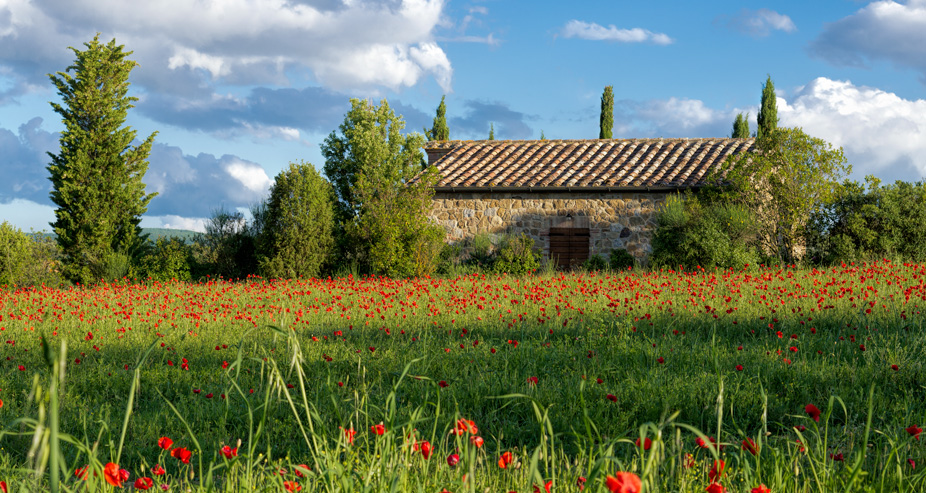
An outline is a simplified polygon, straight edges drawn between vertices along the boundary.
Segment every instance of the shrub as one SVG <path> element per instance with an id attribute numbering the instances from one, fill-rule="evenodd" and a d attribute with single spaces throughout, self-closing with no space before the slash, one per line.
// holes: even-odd
<path id="1" fill-rule="evenodd" d="M 143 278 L 149 278 L 155 281 L 168 281 L 172 280 L 187 281 L 192 279 L 193 252 L 191 246 L 182 239 L 175 237 L 166 238 L 162 237 L 153 242 L 148 242 L 146 250 L 139 262 L 139 275 Z"/>
<path id="2" fill-rule="evenodd" d="M 257 268 L 254 235 L 250 229 L 243 215 L 239 212 L 232 213 L 222 208 L 213 211 L 212 217 L 205 223 L 205 233 L 196 240 L 201 243 L 200 248 L 194 248 L 200 255 L 200 262 L 204 265 L 205 273 L 224 277 L 230 279 L 245 277 L 256 272 Z"/>
<path id="3" fill-rule="evenodd" d="M 608 266 L 608 264 L 602 256 L 598 254 L 594 254 L 587 259 L 583 264 L 583 269 L 590 271 L 600 271 L 605 270 Z"/>
<path id="4" fill-rule="evenodd" d="M 609 268 L 615 271 L 622 270 L 626 270 L 627 268 L 634 267 L 636 263 L 636 258 L 625 249 L 614 249 L 610 252 L 609 259 Z"/>
<path id="5" fill-rule="evenodd" d="M 54 238 L 41 233 L 26 233 L 4 221 L 0 226 L 0 285 L 25 287 L 43 285 L 57 287 L 65 283 L 61 273 L 61 252 Z"/>
<path id="6" fill-rule="evenodd" d="M 493 266 L 494 271 L 500 273 L 507 273 L 511 275 L 522 275 L 534 272 L 540 267 L 540 256 L 534 249 L 534 240 L 522 232 L 522 235 L 511 237 L 507 236 L 502 238 L 498 250 L 498 254 Z"/>
<path id="7" fill-rule="evenodd" d="M 758 256 L 750 245 L 755 236 L 755 227 L 748 209 L 742 206 L 721 202 L 702 204 L 694 194 L 683 198 L 677 195 L 669 197 L 657 216 L 657 227 L 652 240 L 653 251 L 650 261 L 654 266 L 714 267 L 738 268 L 758 262 Z"/>
<path id="8" fill-rule="evenodd" d="M 4 221 L 0 226 L 0 285 L 19 285 L 31 259 L 32 255 L 32 239 L 25 233 Z"/>

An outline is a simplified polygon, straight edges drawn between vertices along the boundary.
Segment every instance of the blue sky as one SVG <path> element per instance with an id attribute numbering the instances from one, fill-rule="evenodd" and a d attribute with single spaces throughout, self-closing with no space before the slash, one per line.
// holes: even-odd
<path id="1" fill-rule="evenodd" d="M 604 85 L 615 86 L 615 137 L 715 137 L 728 135 L 737 112 L 750 112 L 753 130 L 762 84 L 770 74 L 777 90 L 781 126 L 797 126 L 844 149 L 858 181 L 870 173 L 884 180 L 923 180 L 926 167 L 926 0 L 880 1 L 821 0 L 813 2 L 639 1 L 345 0 L 150 0 L 140 3 L 117 0 L 0 0 L 0 218 L 24 229 L 47 230 L 53 215 L 45 152 L 57 152 L 61 122 L 48 103 L 58 100 L 46 74 L 63 70 L 74 60 L 68 46 L 80 47 L 98 32 L 133 51 L 132 95 L 140 98 L 127 122 L 143 136 L 159 131 L 145 180 L 149 191 L 159 191 L 142 222 L 144 226 L 201 229 L 203 221 L 217 207 L 243 210 L 265 197 L 274 176 L 291 161 L 305 160 L 321 168 L 320 142 L 342 122 L 351 97 L 387 99 L 414 132 L 430 124 L 442 94 L 446 94 L 451 138 L 486 139 L 491 122 L 499 139 L 564 138 L 595 138 L 598 134 L 599 102 Z"/>

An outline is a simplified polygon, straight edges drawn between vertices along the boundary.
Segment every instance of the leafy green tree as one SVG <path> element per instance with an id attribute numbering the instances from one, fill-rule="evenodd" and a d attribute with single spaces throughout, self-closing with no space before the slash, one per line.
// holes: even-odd
<path id="1" fill-rule="evenodd" d="M 315 277 L 329 261 L 335 245 L 333 233 L 334 223 L 333 190 L 330 184 L 318 173 L 313 165 L 303 162 L 292 164 L 276 176 L 263 216 L 262 230 L 257 240 L 260 273 L 265 277 L 276 278 Z"/>
<path id="2" fill-rule="evenodd" d="M 205 274 L 216 275 L 229 279 L 241 279 L 257 272 L 257 263 L 255 249 L 255 234 L 242 213 L 237 211 L 231 212 L 222 207 L 213 211 L 212 216 L 205 222 L 205 232 L 199 239 L 201 254 L 199 261 L 205 264 L 206 270 Z"/>
<path id="3" fill-rule="evenodd" d="M 494 123 L 490 123 L 490 129 L 488 137 L 488 140 L 495 140 Z"/>
<path id="4" fill-rule="evenodd" d="M 0 286 L 19 284 L 21 279 L 31 260 L 32 254 L 31 247 L 32 239 L 24 232 L 5 221 L 0 224 Z"/>
<path id="5" fill-rule="evenodd" d="M 321 147 L 326 160 L 324 170 L 333 185 L 336 198 L 336 216 L 342 224 L 342 229 L 336 233 L 342 238 L 339 246 L 345 257 L 367 271 L 395 276 L 422 275 L 434 270 L 441 248 L 443 229 L 429 222 L 426 215 L 430 207 L 437 175 L 434 169 L 422 170 L 424 136 L 416 133 L 403 135 L 404 121 L 394 113 L 385 99 L 378 107 L 368 100 L 351 99 L 351 107 L 338 132 L 332 132 Z"/>
<path id="6" fill-rule="evenodd" d="M 546 140 L 545 135 L 543 130 L 541 130 L 540 140 Z"/>
<path id="7" fill-rule="evenodd" d="M 774 85 L 769 75 L 763 89 L 761 99 L 760 108 L 757 117 L 758 130 L 757 131 L 757 138 L 761 139 L 773 133 L 778 124 L 777 109 L 777 98 L 775 92 Z"/>
<path id="8" fill-rule="evenodd" d="M 733 138 L 750 138 L 750 133 L 748 117 L 748 112 L 745 116 L 740 112 L 736 117 L 736 118 L 733 124 L 733 130 L 731 136 Z"/>
<path id="9" fill-rule="evenodd" d="M 165 282 L 173 280 L 184 281 L 190 281 L 192 277 L 191 270 L 194 260 L 191 246 L 183 239 L 178 237 L 159 237 L 153 242 L 149 241 L 146 247 L 146 253 L 141 256 L 139 264 L 140 276 L 145 279 L 150 279 L 154 281 Z"/>
<path id="10" fill-rule="evenodd" d="M 834 198 L 839 188 L 839 182 L 852 170 L 840 148 L 834 148 L 824 140 L 808 136 L 799 128 L 780 128 L 765 137 L 758 152 L 745 153 L 727 162 L 720 173 L 725 173 L 725 180 L 728 186 L 723 189 L 722 199 L 745 207 L 753 213 L 759 228 L 757 236 L 760 250 L 790 264 L 801 259 L 804 250 L 803 239 L 808 221 L 812 214 Z"/>
<path id="11" fill-rule="evenodd" d="M 609 85 L 604 88 L 604 90 L 601 99 L 600 128 L 599 139 L 609 139 L 613 138 L 613 111 L 614 105 L 613 86 Z"/>
<path id="12" fill-rule="evenodd" d="M 443 96 L 436 112 L 436 113 L 431 130 L 425 129 L 425 134 L 428 140 L 433 141 L 442 141 L 449 140 L 449 129 L 446 118 L 446 113 L 445 96 Z"/>
<path id="13" fill-rule="evenodd" d="M 58 154 L 48 153 L 52 160 L 48 167 L 53 187 L 51 198 L 57 207 L 52 225 L 63 254 L 63 273 L 73 281 L 87 283 L 112 273 L 114 265 L 121 264 L 127 255 L 141 244 L 139 221 L 149 202 L 157 194 L 146 194 L 143 178 L 148 166 L 147 158 L 156 134 L 151 135 L 137 146 L 131 146 L 137 132 L 124 125 L 127 113 L 137 98 L 127 96 L 129 74 L 137 63 L 126 58 L 133 52 L 126 52 L 113 40 L 106 44 L 99 43 L 99 34 L 90 42 L 85 44 L 86 50 L 71 48 L 77 60 L 63 72 L 48 75 L 62 99 L 62 104 L 51 103 L 54 111 L 61 115 L 65 128 L 60 137 L 61 148 Z"/>

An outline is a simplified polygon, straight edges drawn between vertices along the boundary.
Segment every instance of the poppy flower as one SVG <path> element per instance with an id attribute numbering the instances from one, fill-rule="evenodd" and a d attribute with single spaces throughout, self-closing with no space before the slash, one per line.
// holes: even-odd
<path id="1" fill-rule="evenodd" d="M 908 458 L 907 461 L 911 468 L 915 469 L 916 467 L 916 463 L 913 458 Z"/>
<path id="2" fill-rule="evenodd" d="M 586 478 L 582 476 L 578 476 L 576 484 L 580 491 L 584 490 L 584 486 L 586 482 Z"/>
<path id="3" fill-rule="evenodd" d="M 298 478 L 303 478 L 305 474 L 306 476 L 311 470 L 311 468 L 305 464 L 300 464 L 294 468 L 294 472 Z"/>
<path id="4" fill-rule="evenodd" d="M 444 388 L 445 388 L 449 385 L 448 384 L 446 381 L 442 380 L 438 382 L 439 387 Z"/>
<path id="5" fill-rule="evenodd" d="M 454 467 L 458 464 L 460 459 L 458 454 L 451 454 L 447 457 L 446 461 L 450 467 Z"/>
<path id="6" fill-rule="evenodd" d="M 423 441 L 420 445 L 416 444 L 415 447 L 416 450 L 419 450 L 422 456 L 425 460 L 429 459 L 433 450 L 432 445 L 427 441 Z"/>
<path id="7" fill-rule="evenodd" d="M 162 437 L 158 439 L 158 446 L 163 449 L 166 450 L 170 450 L 174 442 L 170 438 L 166 437 Z"/>
<path id="8" fill-rule="evenodd" d="M 354 436 L 356 435 L 356 431 L 353 428 L 345 429 L 343 427 L 341 428 L 344 432 L 344 434 L 348 444 L 352 445 L 354 441 Z"/>
<path id="9" fill-rule="evenodd" d="M 154 484 L 152 479 L 148 477 L 141 477 L 135 480 L 133 485 L 135 489 L 142 490 L 147 490 L 151 488 Z"/>
<path id="10" fill-rule="evenodd" d="M 718 450 L 722 450 L 724 446 L 722 445 L 718 446 L 715 437 L 708 437 L 708 441 L 706 441 L 700 437 L 696 437 L 696 444 L 701 448 L 705 449 L 709 449 L 712 445 L 718 449 Z"/>
<path id="11" fill-rule="evenodd" d="M 284 481 L 283 483 L 285 491 L 290 492 L 297 492 L 302 490 L 302 488 L 300 484 L 294 481 Z"/>
<path id="12" fill-rule="evenodd" d="M 227 445 L 226 445 L 221 448 L 220 452 L 226 459 L 230 459 L 238 455 L 237 451 L 238 451 L 237 447 L 233 448 Z"/>
<path id="13" fill-rule="evenodd" d="M 544 486 L 546 493 L 551 493 L 552 481 L 551 479 L 550 481 L 546 482 Z M 541 493 L 539 486 L 535 485 L 534 486 L 534 493 Z"/>
<path id="14" fill-rule="evenodd" d="M 815 422 L 819 422 L 819 419 L 821 412 L 816 406 L 812 404 L 805 405 L 805 411 Z"/>
<path id="15" fill-rule="evenodd" d="M 156 475 L 157 476 L 164 475 L 166 472 L 163 467 L 162 467 L 158 464 L 156 464 L 151 470 L 152 474 Z"/>
<path id="16" fill-rule="evenodd" d="M 906 431 L 917 440 L 919 440 L 919 436 L 922 432 L 924 430 L 916 425 L 910 425 L 912 426 L 906 428 Z"/>
<path id="17" fill-rule="evenodd" d="M 751 489 L 750 493 L 771 493 L 771 490 L 763 484 L 758 485 L 760 486 Z"/>
<path id="18" fill-rule="evenodd" d="M 650 450 L 652 444 L 652 440 L 648 437 L 643 441 L 642 446 L 644 450 Z M 638 437 L 635 443 L 636 447 L 641 447 L 641 441 Z"/>
<path id="19" fill-rule="evenodd" d="M 606 478 L 606 485 L 609 491 L 613 493 L 639 493 L 642 489 L 641 479 L 636 474 L 628 472 L 617 472 L 614 476 L 608 475 Z"/>
<path id="20" fill-rule="evenodd" d="M 81 468 L 77 468 L 74 473 L 74 476 L 80 479 L 86 480 L 87 479 L 88 471 L 88 466 L 85 466 Z"/>
<path id="21" fill-rule="evenodd" d="M 498 466 L 503 469 L 507 469 L 509 465 L 513 462 L 513 454 L 510 452 L 504 452 L 498 460 Z"/>
<path id="22" fill-rule="evenodd" d="M 897 371 L 899 370 L 899 366 L 897 364 L 893 364 L 892 363 L 891 368 L 893 371 Z"/>
<path id="23" fill-rule="evenodd" d="M 527 378 L 527 382 L 531 387 L 535 386 L 538 382 L 538 377 L 534 376 L 532 376 Z"/>
<path id="24" fill-rule="evenodd" d="M 103 471 L 105 481 L 110 485 L 122 488 L 123 481 L 119 466 L 117 464 L 110 462 L 105 465 Z"/>
<path id="25" fill-rule="evenodd" d="M 482 437 L 473 435 L 475 436 L 470 436 L 470 442 L 478 448 L 482 447 L 484 443 L 484 439 Z"/>
<path id="26" fill-rule="evenodd" d="M 0 491 L 2 491 L 4 493 L 8 493 L 8 489 L 7 484 L 5 481 L 0 481 Z"/>
<path id="27" fill-rule="evenodd" d="M 458 418 L 455 429 L 450 433 L 456 433 L 458 436 L 468 432 L 473 435 L 478 434 L 478 429 L 473 420 L 459 419 Z"/>
<path id="28" fill-rule="evenodd" d="M 171 456 L 178 459 L 185 464 L 189 464 L 191 455 L 191 451 L 185 448 L 182 447 L 171 450 Z"/>
<path id="29" fill-rule="evenodd" d="M 721 484 L 717 483 L 710 483 L 705 490 L 708 493 L 726 493 L 726 490 Z"/>
<path id="30" fill-rule="evenodd" d="M 743 365 L 739 364 L 734 368 L 738 371 L 743 371 L 744 369 Z"/>
<path id="31" fill-rule="evenodd" d="M 708 476 L 709 481 L 713 483 L 715 480 L 719 480 L 723 475 L 725 464 L 724 460 L 715 460 L 712 469 L 709 471 Z"/>
<path id="32" fill-rule="evenodd" d="M 754 456 L 758 454 L 759 449 L 756 443 L 750 438 L 747 438 L 742 441 L 742 445 L 741 449 L 749 452 Z"/>
<path id="33" fill-rule="evenodd" d="M 384 424 L 382 422 L 379 424 L 371 426 L 371 430 L 374 434 L 379 435 L 383 435 L 386 431 Z"/>

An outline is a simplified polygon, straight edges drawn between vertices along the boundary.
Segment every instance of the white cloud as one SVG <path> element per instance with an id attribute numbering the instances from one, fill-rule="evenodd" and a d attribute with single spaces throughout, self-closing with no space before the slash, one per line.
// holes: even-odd
<path id="1" fill-rule="evenodd" d="M 770 9 L 763 8 L 753 11 L 754 10 L 743 9 L 735 16 L 731 18 L 720 17 L 718 20 L 725 21 L 726 25 L 732 29 L 756 37 L 764 37 L 769 35 L 772 30 L 778 30 L 790 33 L 797 30 L 796 26 L 789 16 L 782 14 Z"/>
<path id="2" fill-rule="evenodd" d="M 287 82 L 290 68 L 307 68 L 324 84 L 340 88 L 364 88 L 383 85 L 395 89 L 416 84 L 425 76 L 433 75 L 446 91 L 450 86 L 451 66 L 444 53 L 434 42 L 433 30 L 439 26 L 445 0 L 379 0 L 343 1 L 329 9 L 287 0 L 225 0 L 221 1 L 153 0 L 132 3 L 121 0 L 83 0 L 32 2 L 25 0 L 4 0 L 0 5 L 0 39 L 4 47 L 0 63 L 21 66 L 37 78 L 62 66 L 71 54 L 62 47 L 79 46 L 99 30 L 106 41 L 114 37 L 133 51 L 141 65 L 138 73 L 142 83 L 180 92 L 202 90 L 200 79 L 185 72 L 205 70 L 212 77 L 246 85 Z M 430 53 L 427 58 L 409 56 L 412 49 Z"/>
<path id="3" fill-rule="evenodd" d="M 595 23 L 590 23 L 577 20 L 569 20 L 561 31 L 561 35 L 566 38 L 575 38 L 600 41 L 612 41 L 630 43 L 650 42 L 654 44 L 665 45 L 671 44 L 673 40 L 667 35 L 662 33 L 655 33 L 642 28 L 620 29 L 613 25 L 605 27 Z"/>
<path id="4" fill-rule="evenodd" d="M 834 64 L 861 67 L 866 67 L 870 61 L 887 60 L 899 66 L 910 67 L 920 71 L 926 82 L 926 0 L 911 0 L 904 4 L 889 0 L 872 2 L 853 14 L 837 21 L 826 25 L 819 37 L 810 44 L 810 52 Z"/>
<path id="5" fill-rule="evenodd" d="M 264 168 L 254 163 L 250 163 L 240 160 L 234 159 L 225 164 L 224 168 L 227 173 L 242 184 L 246 188 L 251 191 L 260 194 L 265 194 L 273 184 L 273 180 L 269 178 Z"/>
<path id="6" fill-rule="evenodd" d="M 158 228 L 184 230 L 194 231 L 204 233 L 205 231 L 205 224 L 208 218 L 185 217 L 174 215 L 167 215 L 163 216 L 143 216 L 141 221 L 140 226 L 144 228 Z"/>

